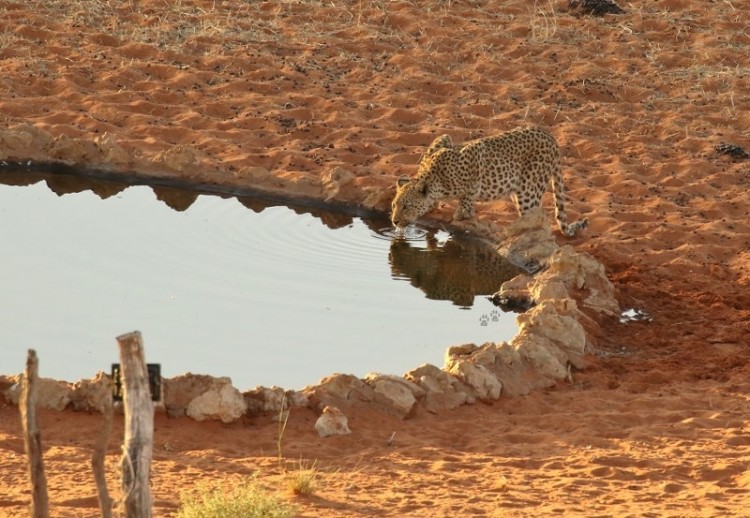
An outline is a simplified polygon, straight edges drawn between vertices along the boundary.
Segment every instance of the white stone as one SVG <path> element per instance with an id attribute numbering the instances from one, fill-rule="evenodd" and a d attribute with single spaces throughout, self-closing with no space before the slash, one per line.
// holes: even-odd
<path id="1" fill-rule="evenodd" d="M 351 431 L 348 426 L 348 419 L 338 407 L 326 406 L 321 415 L 317 420 L 315 424 L 315 427 L 320 437 L 327 437 L 337 435 L 347 435 L 351 433 Z"/>
<path id="2" fill-rule="evenodd" d="M 233 422 L 239 419 L 246 411 L 247 405 L 242 395 L 238 389 L 227 383 L 219 387 L 215 387 L 194 398 L 187 406 L 186 412 L 188 416 L 198 421 L 209 420 L 220 420 L 225 423 Z"/>
<path id="3" fill-rule="evenodd" d="M 502 384 L 498 378 L 484 366 L 475 364 L 468 360 L 464 361 L 457 361 L 450 367 L 450 372 L 456 376 L 472 388 L 475 396 L 482 400 L 495 400 L 499 398 L 502 391 Z"/>
<path id="4" fill-rule="evenodd" d="M 396 414 L 404 418 L 411 413 L 417 401 L 417 396 L 423 396 L 425 391 L 413 383 L 398 377 L 394 376 L 375 374 L 369 374 L 366 379 L 367 383 L 372 387 L 376 395 L 384 399 L 386 407 L 392 407 Z"/>
<path id="5" fill-rule="evenodd" d="M 37 378 L 37 407 L 58 410 L 62 410 L 66 408 L 70 402 L 71 388 L 68 383 L 48 378 Z M 5 395 L 14 405 L 18 406 L 20 399 L 21 391 L 22 375 L 18 375 L 16 378 L 16 383 L 7 390 Z"/>

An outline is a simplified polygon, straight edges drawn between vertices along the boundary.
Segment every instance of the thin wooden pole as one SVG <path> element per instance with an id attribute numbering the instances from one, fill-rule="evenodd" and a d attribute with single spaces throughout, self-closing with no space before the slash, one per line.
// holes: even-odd
<path id="1" fill-rule="evenodd" d="M 108 396 L 104 400 L 103 416 L 104 422 L 97 438 L 92 456 L 91 462 L 97 489 L 98 497 L 102 518 L 112 518 L 113 500 L 109 494 L 106 482 L 106 472 L 104 463 L 106 455 L 106 451 L 113 424 L 113 415 L 112 384 L 111 379 L 107 385 Z"/>
<path id="2" fill-rule="evenodd" d="M 125 416 L 125 434 L 123 446 L 123 456 L 121 462 L 123 496 L 123 510 L 126 518 L 150 518 L 152 514 L 150 486 L 149 482 L 153 443 L 153 405 L 149 389 L 148 374 L 140 331 L 136 331 L 117 337 L 120 350 L 121 375 L 123 384 L 123 401 Z"/>
<path id="3" fill-rule="evenodd" d="M 48 503 L 47 485 L 43 462 L 40 431 L 38 427 L 36 407 L 37 403 L 38 361 L 35 350 L 30 349 L 28 352 L 26 368 L 23 378 L 20 399 L 20 409 L 24 438 L 25 450 L 28 457 L 32 490 L 31 517 L 36 518 L 48 518 L 49 514 Z"/>

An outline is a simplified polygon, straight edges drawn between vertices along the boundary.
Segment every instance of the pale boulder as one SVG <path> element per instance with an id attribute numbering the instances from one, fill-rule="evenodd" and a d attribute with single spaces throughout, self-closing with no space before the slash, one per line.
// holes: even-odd
<path id="1" fill-rule="evenodd" d="M 347 435 L 351 433 L 351 431 L 348 426 L 348 419 L 341 410 L 336 407 L 331 406 L 327 406 L 323 409 L 322 413 L 315 423 L 315 427 L 320 437 L 326 437 L 340 435 Z"/>
<path id="2" fill-rule="evenodd" d="M 453 375 L 430 364 L 425 364 L 405 374 L 405 378 L 413 382 L 423 389 L 425 394 L 423 400 L 424 407 L 428 412 L 435 413 L 442 410 L 450 410 L 467 403 L 474 403 L 475 399 L 471 393 L 470 388 Z"/>
<path id="3" fill-rule="evenodd" d="M 37 378 L 37 407 L 56 410 L 62 410 L 66 408 L 70 402 L 71 388 L 68 383 L 48 378 Z M 5 391 L 5 397 L 15 405 L 19 404 L 21 392 L 22 374 L 14 377 L 15 383 Z"/>
<path id="4" fill-rule="evenodd" d="M 245 400 L 239 390 L 232 386 L 231 383 L 227 383 L 211 389 L 191 400 L 186 409 L 186 414 L 190 417 L 198 421 L 211 420 L 220 420 L 224 423 L 230 423 L 236 421 L 245 413 L 247 406 Z"/>
<path id="5" fill-rule="evenodd" d="M 457 361 L 451 365 L 449 372 L 471 387 L 474 396 L 480 400 L 489 401 L 497 400 L 500 396 L 502 391 L 502 383 L 492 372 L 483 365 L 474 363 L 468 360 L 462 361 Z"/>
<path id="6" fill-rule="evenodd" d="M 409 416 L 417 403 L 417 398 L 424 398 L 425 391 L 415 384 L 403 378 L 391 375 L 375 374 L 368 374 L 365 380 L 367 384 L 372 387 L 375 394 L 375 402 L 381 406 L 386 412 L 391 413 L 403 418 Z"/>
<path id="7" fill-rule="evenodd" d="M 112 403 L 113 383 L 110 375 L 103 372 L 98 372 L 93 378 L 80 380 L 74 383 L 72 389 L 70 396 L 70 402 L 74 410 L 79 411 L 90 411 L 95 410 L 99 412 L 104 412 L 105 408 Z"/>

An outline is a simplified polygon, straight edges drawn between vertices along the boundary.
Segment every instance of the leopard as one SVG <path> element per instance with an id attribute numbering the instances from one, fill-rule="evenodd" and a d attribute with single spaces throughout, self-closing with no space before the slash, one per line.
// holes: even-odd
<path id="1" fill-rule="evenodd" d="M 554 194 L 556 219 L 563 236 L 572 237 L 588 226 L 588 217 L 569 224 L 565 208 L 565 192 L 559 147 L 554 136 L 545 128 L 534 126 L 516 129 L 492 136 L 482 138 L 460 145 L 455 144 L 448 134 L 435 138 L 419 161 L 417 173 L 413 178 L 404 175 L 397 179 L 396 192 L 392 202 L 391 221 L 397 229 L 403 229 L 434 209 L 442 199 L 457 199 L 459 203 L 452 218 L 458 221 L 475 217 L 475 202 L 497 200 L 509 195 L 521 217 L 541 205 L 543 196 L 550 186 Z"/>

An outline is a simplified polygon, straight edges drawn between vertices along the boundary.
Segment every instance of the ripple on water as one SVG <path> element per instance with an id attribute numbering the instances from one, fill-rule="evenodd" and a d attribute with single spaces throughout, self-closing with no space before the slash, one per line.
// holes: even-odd
<path id="1" fill-rule="evenodd" d="M 388 240 L 399 239 L 417 242 L 422 241 L 427 237 L 430 232 L 426 229 L 414 226 L 415 225 L 409 225 L 409 226 L 401 228 L 390 226 L 392 227 L 383 227 L 374 230 L 372 235 L 376 238 Z"/>
<path id="2" fill-rule="evenodd" d="M 229 376 L 243 390 L 259 384 L 300 388 L 336 371 L 362 376 L 370 371 L 400 374 L 425 362 L 441 365 L 444 347 L 457 343 L 508 340 L 516 329 L 511 315 L 501 328 L 481 319 L 495 308 L 482 297 L 460 299 L 468 311 L 459 311 L 453 302 L 427 299 L 444 290 L 439 284 L 447 267 L 468 279 L 458 246 L 448 246 L 448 235 L 410 226 L 399 232 L 383 225 L 385 220 L 363 220 L 344 214 L 266 206 L 254 200 L 158 191 L 156 196 L 148 187 L 97 188 L 96 192 L 108 192 L 104 201 L 90 192 L 77 192 L 65 182 L 65 195 L 57 195 L 41 184 L 25 187 L 0 186 L 0 204 L 4 211 L 0 231 L 10 253 L 0 257 L 0 305 L 9 309 L 0 314 L 0 343 L 15 344 L 0 351 L 0 373 L 20 372 L 28 345 L 38 349 L 43 376 L 72 380 L 91 376 L 116 359 L 115 335 L 136 329 L 143 331 L 148 361 L 161 362 L 165 377 L 188 371 Z M 487 265 L 485 259 L 470 252 L 473 263 Z"/>

